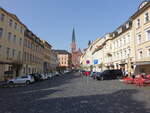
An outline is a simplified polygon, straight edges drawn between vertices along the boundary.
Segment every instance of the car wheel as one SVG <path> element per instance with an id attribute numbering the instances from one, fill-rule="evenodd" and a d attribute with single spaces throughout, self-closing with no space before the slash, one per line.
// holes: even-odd
<path id="1" fill-rule="evenodd" d="M 9 84 L 9 86 L 14 86 L 14 82 L 10 81 Z"/>
<path id="2" fill-rule="evenodd" d="M 30 83 L 29 79 L 27 82 L 26 80 L 26 84 L 29 85 Z"/>

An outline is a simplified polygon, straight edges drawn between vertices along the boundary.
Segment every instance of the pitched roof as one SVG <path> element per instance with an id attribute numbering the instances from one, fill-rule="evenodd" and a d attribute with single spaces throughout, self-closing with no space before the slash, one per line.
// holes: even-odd
<path id="1" fill-rule="evenodd" d="M 51 50 L 59 54 L 69 54 L 70 56 L 70 53 L 68 51 L 64 50 Z"/>

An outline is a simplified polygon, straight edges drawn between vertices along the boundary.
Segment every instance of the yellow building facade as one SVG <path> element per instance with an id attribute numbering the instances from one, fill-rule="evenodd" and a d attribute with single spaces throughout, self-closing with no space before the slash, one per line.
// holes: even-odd
<path id="1" fill-rule="evenodd" d="M 21 72 L 22 74 L 22 64 L 23 66 L 22 60 L 23 48 L 24 32 L 26 28 L 26 26 L 20 22 L 20 21 L 17 17 L 17 16 L 6 11 L 2 8 L 0 8 L 0 80 L 5 80 L 3 79 L 7 76 L 11 76 L 12 77 L 16 75 L 17 77 Z"/>
<path id="2" fill-rule="evenodd" d="M 52 46 L 47 42 L 43 40 L 42 41 L 44 46 L 43 57 L 44 61 L 42 62 L 44 63 L 43 66 L 44 66 L 43 69 L 44 73 L 46 73 L 52 71 L 52 68 L 50 64 L 51 64 L 51 50 Z"/>
<path id="3" fill-rule="evenodd" d="M 39 38 L 29 30 L 26 30 L 24 39 L 23 54 L 23 74 L 41 73 L 43 72 L 43 66 L 44 60 L 43 62 L 44 57 L 43 54 L 44 46 L 41 40 L 39 39 L 41 38 Z"/>
<path id="4" fill-rule="evenodd" d="M 51 50 L 52 46 L 47 42 L 42 40 L 33 33 L 19 20 L 17 16 L 8 12 L 2 8 L 0 8 L 0 81 L 4 81 L 4 80 L 12 78 L 18 76 L 35 73 L 44 73 L 46 69 L 47 70 L 50 70 L 50 60 Z"/>
<path id="5" fill-rule="evenodd" d="M 150 2 L 143 2 L 139 7 L 138 11 L 131 17 L 131 19 L 133 23 L 133 32 L 135 53 L 134 52 L 135 56 L 135 73 L 138 74 L 143 73 L 150 74 Z"/>

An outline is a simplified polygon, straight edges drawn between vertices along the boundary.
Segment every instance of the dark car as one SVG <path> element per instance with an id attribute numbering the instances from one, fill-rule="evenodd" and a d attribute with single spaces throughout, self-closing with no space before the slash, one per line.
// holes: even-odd
<path id="1" fill-rule="evenodd" d="M 106 70 L 102 72 L 96 77 L 97 79 L 98 80 L 110 80 L 120 78 L 124 75 L 123 74 L 121 70 Z"/>
<path id="2" fill-rule="evenodd" d="M 41 74 L 33 73 L 34 74 L 29 74 L 34 77 L 35 81 L 41 81 L 42 79 L 42 78 Z"/>
<path id="3" fill-rule="evenodd" d="M 100 76 L 101 72 L 95 72 L 93 76 L 93 79 L 95 79 Z"/>

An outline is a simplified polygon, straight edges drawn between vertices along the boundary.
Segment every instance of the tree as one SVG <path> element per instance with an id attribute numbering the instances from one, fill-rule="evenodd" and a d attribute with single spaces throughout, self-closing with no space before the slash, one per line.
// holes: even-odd
<path id="1" fill-rule="evenodd" d="M 104 63 L 100 63 L 98 66 L 102 71 L 105 66 L 105 64 Z"/>

